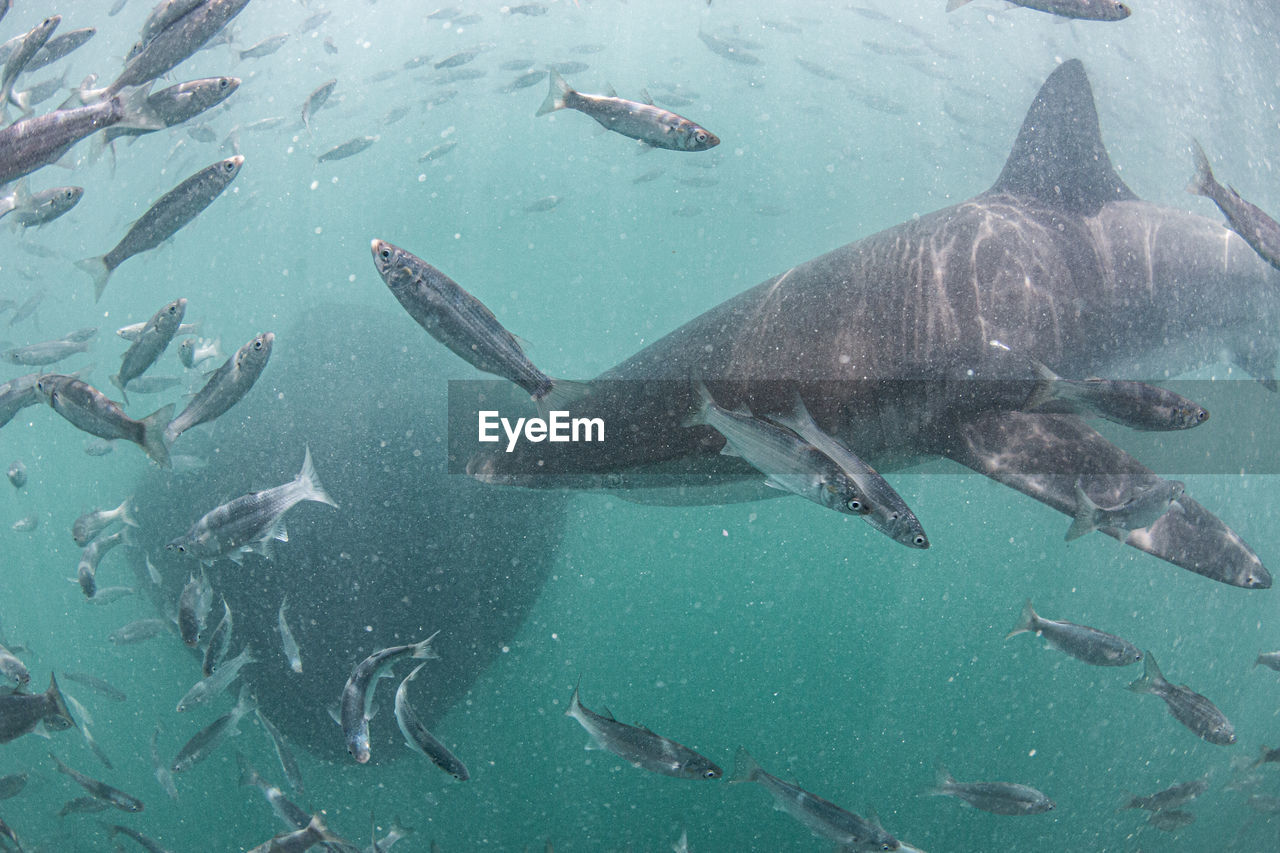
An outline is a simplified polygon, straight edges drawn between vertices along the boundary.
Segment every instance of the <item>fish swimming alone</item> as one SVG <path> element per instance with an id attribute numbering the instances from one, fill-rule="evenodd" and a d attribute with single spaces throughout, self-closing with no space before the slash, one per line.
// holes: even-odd
<path id="1" fill-rule="evenodd" d="M 575 686 L 570 705 L 564 714 L 579 723 L 587 732 L 590 738 L 587 748 L 607 750 L 635 767 L 664 775 L 685 779 L 719 779 L 723 774 L 722 769 L 709 759 L 692 749 L 658 734 L 642 726 L 634 726 L 619 722 L 606 709 L 604 714 L 597 714 L 581 704 L 579 690 Z"/>
<path id="2" fill-rule="evenodd" d="M 1231 229 L 1241 236 L 1261 257 L 1274 267 L 1280 270 L 1280 224 L 1259 208 L 1241 197 L 1233 187 L 1223 187 L 1214 177 L 1207 156 L 1197 141 L 1192 140 L 1197 172 L 1186 189 L 1191 193 L 1209 198 L 1215 203 L 1226 218 Z"/>
<path id="3" fill-rule="evenodd" d="M 1015 816 L 1038 814 L 1053 810 L 1056 804 L 1037 789 L 1022 784 L 1001 782 L 957 782 L 943 766 L 937 768 L 937 779 L 935 787 L 926 792 L 932 795 L 954 797 L 978 809 L 995 814 Z"/>
<path id="4" fill-rule="evenodd" d="M 100 299 L 112 272 L 128 259 L 138 254 L 155 248 L 173 236 L 222 194 L 238 174 L 245 159 L 238 155 L 206 167 L 186 179 L 162 196 L 135 222 L 115 247 L 105 255 L 78 261 L 77 266 L 94 278 L 95 301 Z"/>
<path id="5" fill-rule="evenodd" d="M 1020 619 L 1006 639 L 1022 633 L 1031 632 L 1043 637 L 1053 647 L 1083 662 L 1099 666 L 1124 666 L 1142 660 L 1142 652 L 1131 643 L 1121 638 L 1090 627 L 1063 621 L 1045 619 L 1037 614 L 1028 598 L 1023 608 Z"/>
<path id="6" fill-rule="evenodd" d="M 459 759 L 421 723 L 408 698 L 408 686 L 427 663 L 420 664 L 405 677 L 397 689 L 394 702 L 394 714 L 401 732 L 410 748 L 426 756 L 438 767 L 460 781 L 467 781 L 470 776 L 465 764 Z"/>
<path id="7" fill-rule="evenodd" d="M 520 343 L 497 319 L 487 307 L 442 272 L 408 251 L 381 240 L 373 239 L 371 248 L 376 268 L 386 284 L 405 310 L 420 326 L 454 353 L 478 369 L 507 379 L 526 391 L 542 406 L 550 406 L 553 400 L 571 399 L 585 391 L 580 384 L 551 378 L 537 368 L 525 354 Z"/>
<path id="8" fill-rule="evenodd" d="M 901 843 L 884 829 L 875 818 L 867 819 L 846 810 L 820 797 L 764 771 L 744 747 L 739 746 L 735 758 L 734 772 L 728 781 L 732 784 L 756 782 L 761 785 L 774 799 L 776 807 L 785 812 L 819 836 L 840 845 L 840 850 L 869 851 L 893 851 L 902 848 Z"/>
<path id="9" fill-rule="evenodd" d="M 1151 652 L 1146 650 L 1144 675 L 1127 686 L 1136 693 L 1149 693 L 1157 696 L 1165 702 L 1171 715 L 1203 740 L 1216 745 L 1229 745 L 1235 743 L 1236 739 L 1233 726 L 1224 714 L 1207 698 L 1184 685 L 1174 685 L 1165 680 Z"/>
<path id="10" fill-rule="evenodd" d="M 1115 22 L 1130 17 L 1131 11 L 1124 3 L 1117 0 L 1009 0 L 1015 5 L 1034 10 L 1045 12 L 1069 19 Z M 946 11 L 950 12 L 967 4 L 971 0 L 948 0 Z"/>
<path id="11" fill-rule="evenodd" d="M 720 437 L 679 426 L 698 398 L 690 376 L 712 384 L 723 407 L 746 406 L 759 417 L 788 411 L 798 392 L 818 424 L 881 473 L 944 456 L 1074 517 L 1077 481 L 1098 506 L 1114 506 L 1164 480 L 1076 416 L 1019 412 L 1027 393 L 1025 362 L 1016 370 L 990 352 L 993 338 L 1070 376 L 1136 377 L 1175 374 L 1218 361 L 1224 350 L 1239 364 L 1280 340 L 1280 275 L 1230 230 L 1212 220 L 1142 201 L 1122 181 L 1105 153 L 1090 85 L 1081 61 L 1070 59 L 1051 73 L 1032 103 L 1003 170 L 992 188 L 962 203 L 918 217 L 802 263 L 707 311 L 591 381 L 591 392 L 574 401 L 574 416 L 601 417 L 615 436 L 607 445 L 519 445 L 510 453 L 477 444 L 466 468 L 484 482 L 528 487 L 608 490 L 637 502 L 711 505 L 774 496 L 747 462 L 720 455 Z M 1140 531 L 1103 530 L 1126 544 L 1216 581 L 1248 589 L 1268 588 L 1272 577 L 1253 550 L 1210 511 L 1184 494 L 1180 506 Z M 474 412 L 450 429 L 474 431 Z M 1035 287 L 1028 289 L 1026 269 L 1036 268 Z"/>
<path id="12" fill-rule="evenodd" d="M 535 115 L 541 116 L 563 109 L 571 109 L 584 113 L 607 129 L 636 140 L 647 146 L 677 151 L 699 152 L 711 149 L 720 143 L 719 138 L 704 128 L 677 114 L 653 105 L 624 99 L 611 95 L 594 95 L 575 92 L 554 69 L 549 72 L 550 91 Z"/>
<path id="13" fill-rule="evenodd" d="M 307 447 L 300 473 L 290 482 L 272 488 L 246 494 L 211 510 L 202 517 L 183 535 L 172 540 L 166 545 L 166 549 L 210 563 L 219 556 L 225 556 L 237 563 L 242 561 L 244 553 L 257 553 L 266 558 L 270 557 L 272 540 L 289 541 L 283 517 L 293 506 L 303 501 L 320 502 L 336 508 L 337 504 L 324 489 L 315 471 L 310 452 Z"/>

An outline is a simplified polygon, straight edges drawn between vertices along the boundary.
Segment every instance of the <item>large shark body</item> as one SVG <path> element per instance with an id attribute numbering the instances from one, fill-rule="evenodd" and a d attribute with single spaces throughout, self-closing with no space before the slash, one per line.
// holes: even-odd
<path id="1" fill-rule="evenodd" d="M 511 452 L 477 453 L 468 467 L 480 479 L 530 487 L 607 488 L 640 500 L 702 504 L 768 495 L 759 475 L 739 459 L 719 454 L 724 440 L 710 428 L 681 426 L 698 401 L 690 379 L 704 379 L 722 406 L 746 405 L 756 414 L 787 411 L 797 389 L 819 424 L 882 470 L 938 456 L 961 463 L 1071 516 L 1076 510 L 1078 481 L 1098 505 L 1114 505 L 1160 479 L 1076 416 L 1018 412 L 1026 393 L 1001 380 L 1026 378 L 1030 356 L 1069 377 L 1162 378 L 1217 360 L 1226 350 L 1258 378 L 1270 379 L 1275 360 L 1280 279 L 1241 239 L 1218 222 L 1139 200 L 1115 173 L 1101 139 L 1091 87 L 1080 62 L 1072 60 L 1055 69 L 1033 102 L 1002 174 L 990 190 L 966 202 L 920 217 L 803 263 L 713 308 L 599 377 L 572 413 L 602 418 L 615 438 L 602 445 L 523 444 Z M 1173 509 L 1144 531 L 1105 531 L 1142 550 L 1219 581 L 1249 589 L 1271 586 L 1268 571 L 1242 539 L 1192 498 L 1185 495 Z"/>

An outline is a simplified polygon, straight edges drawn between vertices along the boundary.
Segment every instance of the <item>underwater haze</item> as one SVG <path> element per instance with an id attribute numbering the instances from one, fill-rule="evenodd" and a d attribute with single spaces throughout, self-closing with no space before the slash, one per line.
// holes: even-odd
<path id="1" fill-rule="evenodd" d="M 1072 518 L 951 460 L 868 456 L 928 531 L 928 549 L 905 548 L 858 519 L 795 497 L 677 506 L 636 503 L 622 490 L 517 489 L 452 472 L 447 433 L 451 380 L 491 380 L 413 321 L 378 274 L 369 247 L 378 238 L 415 253 L 485 304 L 546 375 L 587 381 L 760 282 L 843 245 L 982 194 L 996 182 L 1042 83 L 1069 59 L 1083 61 L 1111 166 L 1138 199 L 1222 222 L 1212 201 L 1187 193 L 1197 139 L 1220 179 L 1263 210 L 1280 214 L 1277 9 L 1252 1 L 1132 0 L 1122 22 L 1078 21 L 997 0 L 975 0 L 948 13 L 946 0 L 636 0 L 439 0 L 253 0 L 208 44 L 153 85 L 230 75 L 242 81 L 229 99 L 183 124 L 104 147 L 97 134 L 26 178 L 33 191 L 71 183 L 85 190 L 73 210 L 41 227 L 0 232 L 0 350 L 100 327 L 86 352 L 44 368 L 5 364 L 0 382 L 39 370 L 77 371 L 109 397 L 126 343 L 114 333 L 181 297 L 197 337 L 220 340 L 223 355 L 191 370 L 178 361 L 179 334 L 148 373 L 181 378 L 161 394 L 129 393 L 129 417 L 187 403 L 224 359 L 260 332 L 276 334 L 270 364 L 240 403 L 176 441 L 169 469 L 121 439 L 104 456 L 85 453 L 95 441 L 41 402 L 0 427 L 0 465 L 24 464 L 25 485 L 0 484 L 0 639 L 30 670 L 29 694 L 45 690 L 50 675 L 87 710 L 74 727 L 0 744 L 0 775 L 29 774 L 0 812 L 26 852 L 143 849 L 107 827 L 124 825 L 172 851 L 247 851 L 292 828 L 243 774 L 247 766 L 358 850 L 402 827 L 395 851 L 669 851 L 685 831 L 689 851 L 819 851 L 834 845 L 780 809 L 758 784 L 729 784 L 740 745 L 778 778 L 883 826 L 907 851 L 1115 851 L 1280 850 L 1280 766 L 1255 762 L 1263 745 L 1280 745 L 1280 674 L 1254 660 L 1280 647 L 1275 591 L 1222 584 L 1096 533 L 1064 543 Z M 1213 412 L 1193 433 L 1151 434 L 1088 422 L 1162 475 L 1176 479 L 1270 568 L 1280 565 L 1280 492 L 1275 445 L 1274 347 L 1260 340 L 1247 374 L 1228 348 L 1133 379 L 1166 380 Z M 193 648 L 170 626 L 142 644 L 113 644 L 107 636 L 137 619 L 173 620 L 200 562 L 164 547 L 217 505 L 293 480 L 308 449 L 335 507 L 308 500 L 289 510 L 287 540 L 207 565 L 213 611 Z M 15 92 L 60 75 L 65 87 L 34 111 L 51 114 L 89 74 L 101 88 L 117 77 L 152 7 L 147 0 L 16 1 L 0 22 L 3 41 L 60 12 L 60 30 L 98 28 L 85 46 L 16 80 Z M 1028 598 L 1039 614 L 1122 636 L 1231 719 L 1236 743 L 1216 746 L 1179 723 L 1156 697 L 1127 690 L 1144 665 L 1094 667 L 1013 630 Z M 370 762 L 358 764 L 331 715 L 355 666 L 377 650 L 423 640 L 438 652 L 405 688 L 422 722 L 470 771 L 460 782 L 408 747 L 396 724 L 396 688 L 421 660 L 400 660 L 374 693 Z M 229 187 L 168 241 L 121 263 L 99 299 L 77 261 L 107 253 L 155 201 L 196 171 L 238 153 L 245 162 Z M 553 65 L 573 89 L 666 107 L 720 138 L 709 151 L 652 150 L 570 108 L 539 116 Z M 678 741 L 725 769 L 722 779 L 676 779 L 584 745 L 589 733 L 566 715 L 576 684 L 585 707 Z M 251 713 L 203 760 L 175 774 L 176 799 L 157 782 L 151 740 L 167 766 L 195 733 L 233 709 L 242 684 L 289 744 L 304 786 L 291 787 L 266 727 Z M 99 564 L 96 586 L 134 589 L 113 603 L 90 603 L 75 581 L 82 550 L 69 533 L 81 514 L 132 499 L 137 528 Z M 1028 784 L 1054 801 L 1052 811 L 1011 817 L 931 794 L 941 765 L 958 780 Z M 195 682 L 225 599 L 235 619 L 228 657 L 252 649 L 240 681 L 198 708 L 174 709 Z M 84 792 L 49 757 L 144 801 L 142 812 L 58 813 Z M 1162 827 L 1160 813 L 1119 808 L 1128 798 L 1203 778 L 1208 789 Z M 284 600 L 303 672 L 289 666 L 277 622 Z M 123 702 L 63 675 L 87 672 L 126 694 Z M 241 52 L 276 34 L 289 35 L 273 53 L 241 59 Z M 319 156 L 361 136 L 373 144 L 342 160 Z M 309 94 L 336 79 L 328 101 L 301 120 Z"/>

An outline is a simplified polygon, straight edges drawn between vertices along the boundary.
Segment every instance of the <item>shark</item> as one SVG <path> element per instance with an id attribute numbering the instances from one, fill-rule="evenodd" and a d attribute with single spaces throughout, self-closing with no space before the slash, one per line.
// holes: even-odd
<path id="1" fill-rule="evenodd" d="M 526 443 L 506 452 L 478 446 L 466 456 L 466 472 L 487 483 L 530 488 L 604 489 L 639 502 L 707 505 L 770 496 L 760 474 L 724 450 L 724 438 L 708 427 L 682 425 L 697 403 L 696 384 L 704 381 L 721 405 L 765 416 L 789 411 L 798 392 L 818 425 L 883 471 L 942 457 L 972 469 L 1072 517 L 1084 492 L 1098 506 L 1114 506 L 1166 481 L 1076 415 L 1024 412 L 1031 358 L 1071 377 L 1166 377 L 1218 361 L 1226 351 L 1256 379 L 1274 382 L 1280 276 L 1223 223 L 1140 199 L 1120 178 L 1103 143 L 1091 84 L 1081 61 L 1068 60 L 1052 71 L 1032 102 L 1001 174 L 989 190 L 960 203 L 913 219 L 806 261 L 714 307 L 597 377 L 572 410 L 606 422 L 614 439 L 597 445 Z M 1268 588 L 1272 578 L 1255 551 L 1209 510 L 1185 493 L 1165 514 L 1141 530 L 1101 529 L 1127 545 L 1219 582 L 1248 589 Z"/>

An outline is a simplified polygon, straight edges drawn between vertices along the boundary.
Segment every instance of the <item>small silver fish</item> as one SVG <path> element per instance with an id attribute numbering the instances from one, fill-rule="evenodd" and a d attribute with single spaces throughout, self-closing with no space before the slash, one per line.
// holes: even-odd
<path id="1" fill-rule="evenodd" d="M 281 637 L 284 652 L 292 670 L 297 673 L 302 673 L 303 669 L 299 647 L 288 624 L 286 616 L 287 604 L 287 595 L 281 603 L 278 613 L 278 630 Z"/>
<path id="2" fill-rule="evenodd" d="M 78 772 L 64 764 L 53 754 L 49 753 L 50 757 L 56 764 L 58 771 L 70 777 L 94 797 L 103 801 L 116 808 L 127 812 L 136 813 L 144 810 L 144 804 L 138 799 L 120 790 Z"/>
<path id="3" fill-rule="evenodd" d="M 202 671 L 205 677 L 212 676 L 225 660 L 231 642 L 233 630 L 233 618 L 230 606 L 223 598 L 224 613 L 214 631 L 209 638 L 203 660 Z"/>
<path id="4" fill-rule="evenodd" d="M 157 781 L 172 800 L 178 799 L 178 793 L 170 770 L 161 757 L 158 744 L 158 739 L 161 732 L 161 725 L 158 721 L 150 739 L 150 748 L 153 767 L 153 773 Z"/>
<path id="5" fill-rule="evenodd" d="M 77 580 L 86 598 L 93 599 L 97 593 L 96 572 L 101 559 L 108 551 L 121 544 L 129 544 L 128 529 L 123 529 L 109 536 L 92 540 L 83 549 L 77 567 Z"/>
<path id="6" fill-rule="evenodd" d="M 1129 17 L 1132 11 L 1123 3 L 1118 0 L 1009 0 L 1014 5 L 1033 10 L 1045 12 L 1069 19 L 1101 21 L 1120 21 Z M 950 12 L 967 4 L 971 0 L 948 0 L 946 11 Z"/>
<path id="7" fill-rule="evenodd" d="M 89 346 L 87 342 L 60 340 L 52 340 L 6 350 L 0 354 L 0 358 L 12 364 L 31 366 L 40 366 L 52 364 L 88 350 Z"/>
<path id="8" fill-rule="evenodd" d="M 805 498 L 827 508 L 849 515 L 862 516 L 871 512 L 871 502 L 855 480 L 833 459 L 791 431 L 754 416 L 748 411 L 730 411 L 717 405 L 706 385 L 699 381 L 694 384 L 700 400 L 699 408 L 684 421 L 685 427 L 704 426 L 714 429 L 725 438 L 724 455 L 738 456 L 762 473 L 767 485 Z"/>
<path id="9" fill-rule="evenodd" d="M 1233 188 L 1223 186 L 1216 181 L 1211 170 L 1207 157 L 1197 141 L 1193 141 L 1197 173 L 1187 188 L 1191 193 L 1209 198 L 1217 205 L 1227 220 L 1229 227 L 1238 234 L 1266 261 L 1280 270 L 1280 224 L 1259 208 L 1241 197 Z"/>
<path id="10" fill-rule="evenodd" d="M 116 334 L 125 340 L 131 342 L 136 342 L 150 321 L 144 321 L 125 326 L 117 329 Z M 180 323 L 176 335 L 187 335 L 199 333 L 200 323 Z"/>
<path id="11" fill-rule="evenodd" d="M 1064 380 L 1043 364 L 1034 362 L 1039 379 L 1023 406 L 1024 410 L 1051 413 L 1094 414 L 1112 422 L 1137 430 L 1162 431 L 1190 429 L 1208 421 L 1209 412 L 1189 399 L 1166 389 L 1142 382 L 1093 378 L 1081 380 Z"/>
<path id="12" fill-rule="evenodd" d="M 336 87 L 337 79 L 332 79 L 322 84 L 310 93 L 301 110 L 301 116 L 304 127 L 311 133 L 310 122 L 311 117 L 328 99 Z"/>
<path id="13" fill-rule="evenodd" d="M 436 634 L 417 643 L 380 649 L 367 657 L 354 668 L 343 689 L 339 705 L 339 720 L 348 749 L 358 763 L 367 763 L 371 755 L 368 724 L 372 716 L 372 706 L 375 687 L 381 678 L 389 677 L 392 666 L 401 659 L 407 657 L 415 659 L 438 659 L 438 655 L 430 645 Z"/>
<path id="14" fill-rule="evenodd" d="M 76 186 L 62 186 L 31 193 L 25 178 L 18 180 L 11 192 L 5 196 L 0 196 L 0 217 L 12 214 L 14 222 L 21 228 L 38 227 L 53 221 L 73 209 L 83 197 L 84 188 Z"/>
<path id="15" fill-rule="evenodd" d="M 1164 700 L 1171 715 L 1203 740 L 1218 745 L 1229 745 L 1235 743 L 1236 739 L 1233 726 L 1223 713 L 1207 698 L 1183 685 L 1174 685 L 1165 680 L 1151 652 L 1145 651 L 1144 676 L 1127 686 L 1133 692 L 1153 694 Z"/>
<path id="16" fill-rule="evenodd" d="M 287 33 L 283 33 L 267 37 L 250 47 L 237 53 L 241 61 L 252 58 L 260 58 L 271 55 L 278 51 L 290 37 Z"/>
<path id="17" fill-rule="evenodd" d="M 145 325 L 139 336 L 122 356 L 122 363 L 118 372 L 109 378 L 126 396 L 129 382 L 140 376 L 159 358 L 176 334 L 184 316 L 187 303 L 186 298 L 179 298 L 160 308 Z"/>
<path id="18" fill-rule="evenodd" d="M 869 851 L 874 850 L 892 851 L 900 849 L 900 843 L 874 819 L 865 819 L 799 787 L 764 771 L 744 747 L 739 746 L 735 758 L 734 772 L 728 781 L 733 784 L 754 782 L 761 785 L 773 797 L 777 808 L 784 811 L 815 834 L 841 845 L 843 850 Z"/>
<path id="19" fill-rule="evenodd" d="M 0 645 L 0 675 L 13 682 L 20 688 L 30 682 L 30 675 L 26 666 L 4 645 Z"/>
<path id="20" fill-rule="evenodd" d="M 259 708 L 255 710 L 257 718 L 272 739 L 281 766 L 290 785 L 296 794 L 304 794 L 304 788 L 299 767 L 283 736 Z"/>
<path id="21" fill-rule="evenodd" d="M 976 808 L 995 814 L 1016 816 L 1038 814 L 1053 810 L 1056 804 L 1037 789 L 1022 784 L 999 782 L 957 782 L 943 766 L 939 765 L 935 787 L 927 791 L 929 795 L 954 797 Z"/>
<path id="22" fill-rule="evenodd" d="M 128 512 L 133 504 L 133 497 L 127 497 L 113 510 L 94 510 L 78 517 L 72 527 L 72 537 L 80 547 L 84 547 L 113 524 L 123 524 L 135 529 L 138 524 Z"/>
<path id="23" fill-rule="evenodd" d="M 213 592 L 202 567 L 198 576 L 194 573 L 189 576 L 189 580 L 180 593 L 178 604 L 178 625 L 180 635 L 187 646 L 194 647 L 197 643 L 206 626 L 207 618 L 212 606 Z"/>
<path id="24" fill-rule="evenodd" d="M 138 254 L 155 248 L 174 235 L 217 199 L 237 176 L 244 162 L 244 157 L 237 155 L 208 166 L 189 177 L 159 198 L 132 226 L 116 246 L 105 255 L 78 261 L 77 266 L 94 278 L 95 301 L 100 299 L 112 272 L 128 259 Z"/>
<path id="25" fill-rule="evenodd" d="M 24 464 L 20 460 L 16 460 L 10 464 L 6 474 L 7 478 L 13 487 L 20 489 L 26 485 L 28 478 L 27 470 Z"/>
<path id="26" fill-rule="evenodd" d="M 465 764 L 459 759 L 440 741 L 431 734 L 419 720 L 408 699 L 408 685 L 427 663 L 418 665 L 400 684 L 395 695 L 394 712 L 399 727 L 408 746 L 426 756 L 438 767 L 460 781 L 467 781 L 470 777 Z"/>
<path id="27" fill-rule="evenodd" d="M 274 540 L 289 541 L 283 517 L 297 503 L 308 501 L 323 503 L 336 508 L 337 504 L 324 489 L 315 470 L 310 453 L 307 447 L 301 471 L 293 480 L 279 486 L 245 495 L 211 510 L 201 518 L 183 535 L 169 542 L 165 549 L 209 563 L 221 555 L 240 563 L 244 552 L 256 552 L 266 558 L 270 557 L 270 542 Z"/>
<path id="28" fill-rule="evenodd" d="M 225 413 L 246 395 L 264 371 L 270 357 L 275 337 L 273 332 L 257 334 L 210 376 L 204 387 L 193 396 L 189 404 L 164 429 L 164 441 L 170 447 L 183 432 L 195 426 L 211 421 Z M 191 358 L 194 365 L 199 352 L 193 352 Z"/>
<path id="29" fill-rule="evenodd" d="M 1122 804 L 1121 809 L 1142 809 L 1152 811 L 1175 809 L 1203 794 L 1208 789 L 1208 782 L 1204 779 L 1198 779 L 1189 782 L 1179 783 L 1147 796 L 1129 796 Z"/>
<path id="30" fill-rule="evenodd" d="M 238 724 L 242 718 L 256 708 L 256 704 L 253 700 L 247 687 L 242 687 L 238 701 L 232 709 L 195 734 L 180 750 L 169 769 L 173 773 L 182 772 L 208 757 L 217 746 L 229 735 L 238 731 Z"/>
<path id="31" fill-rule="evenodd" d="M 640 726 L 632 726 L 619 722 L 609 714 L 603 715 L 593 712 L 582 705 L 576 686 L 566 715 L 580 724 L 592 738 L 587 749 L 599 748 L 610 752 L 636 767 L 664 775 L 687 779 L 718 779 L 724 774 L 720 767 L 694 750 Z"/>
<path id="32" fill-rule="evenodd" d="M 920 522 L 903 499 L 879 473 L 840 441 L 817 426 L 798 393 L 793 400 L 792 411 L 786 415 L 771 415 L 770 419 L 786 427 L 838 464 L 845 473 L 855 482 L 869 506 L 869 511 L 861 517 L 876 529 L 898 542 L 909 547 L 924 549 L 929 548 L 929 541 Z"/>
<path id="33" fill-rule="evenodd" d="M 692 152 L 705 151 L 718 145 L 720 141 L 718 137 L 695 123 L 677 114 L 650 104 L 645 104 L 616 97 L 578 93 L 567 84 L 558 72 L 551 70 L 550 75 L 550 91 L 535 115 L 541 116 L 563 109 L 572 109 L 586 114 L 607 129 L 651 146 L 671 150 Z"/>
<path id="34" fill-rule="evenodd" d="M 176 708 L 177 712 L 184 712 L 200 704 L 207 702 L 224 692 L 239 676 L 241 670 L 246 666 L 252 665 L 258 662 L 253 656 L 251 647 L 247 645 L 240 654 L 224 663 L 215 670 L 213 674 L 203 679 L 192 686 L 177 704 Z"/>
<path id="35" fill-rule="evenodd" d="M 1029 598 L 1023 608 L 1019 622 L 1007 636 L 1005 640 L 1022 633 L 1033 632 L 1042 637 L 1053 647 L 1083 662 L 1099 666 L 1125 666 L 1142 659 L 1142 652 L 1136 646 L 1117 636 L 1089 627 L 1068 622 L 1043 619 L 1034 610 Z"/>
<path id="36" fill-rule="evenodd" d="M 206 339 L 188 338 L 181 343 L 179 350 L 179 360 L 185 367 L 193 369 L 202 362 L 211 358 L 224 358 L 221 348 L 220 338 L 210 341 Z"/>
<path id="37" fill-rule="evenodd" d="M 525 354 L 519 342 L 497 319 L 487 307 L 442 272 L 406 250 L 376 238 L 371 245 L 375 266 L 386 284 L 405 310 L 420 326 L 454 353 L 480 370 L 508 379 L 526 391 L 541 405 L 550 406 L 552 399 L 570 398 L 580 393 L 582 386 L 549 377 L 537 368 Z"/>
<path id="38" fill-rule="evenodd" d="M 378 137 L 374 136 L 362 136 L 353 138 L 326 151 L 316 158 L 317 163 L 321 163 L 346 159 L 364 151 L 377 141 Z"/>
<path id="39" fill-rule="evenodd" d="M 132 622 L 108 634 L 108 640 L 115 645 L 124 645 L 138 643 L 152 638 L 169 630 L 169 623 L 162 619 L 149 618 Z"/>

